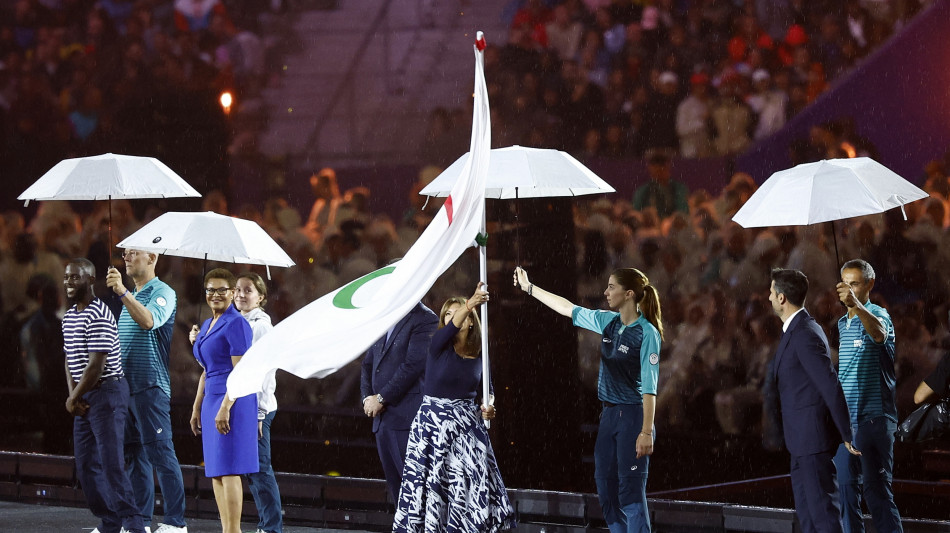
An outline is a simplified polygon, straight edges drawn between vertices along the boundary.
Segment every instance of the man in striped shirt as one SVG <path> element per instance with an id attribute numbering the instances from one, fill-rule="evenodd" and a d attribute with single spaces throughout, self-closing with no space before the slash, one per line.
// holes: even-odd
<path id="1" fill-rule="evenodd" d="M 845 533 L 864 533 L 861 500 L 863 495 L 876 530 L 880 533 L 903 532 L 901 520 L 892 492 L 893 448 L 897 424 L 895 389 L 895 338 L 893 325 L 887 310 L 869 301 L 869 294 L 874 285 L 875 273 L 870 264 L 860 258 L 845 262 L 841 269 L 841 281 L 836 287 L 840 300 L 847 308 L 847 314 L 838 320 L 840 340 L 838 374 L 850 413 L 854 445 L 863 452 L 861 456 L 853 456 L 841 447 L 835 458 L 842 505 L 842 515 Z"/>
<path id="2" fill-rule="evenodd" d="M 124 378 L 116 322 L 110 310 L 94 293 L 95 267 L 88 259 L 72 259 L 64 270 L 64 286 L 67 298 L 75 304 L 65 313 L 62 324 L 69 395 L 65 404 L 67 411 L 74 416 L 74 446 L 77 474 L 91 511 L 101 520 L 98 529 L 101 533 L 144 533 L 144 525 L 134 504 L 131 484 L 125 470 L 123 438 L 129 401 L 129 386 Z"/>
<path id="3" fill-rule="evenodd" d="M 155 275 L 157 254 L 131 249 L 123 253 L 127 274 L 135 285 L 132 290 L 125 287 L 121 272 L 111 267 L 106 277 L 106 283 L 120 299 L 124 306 L 119 316 L 118 327 L 123 363 L 131 391 L 130 413 L 126 434 L 126 453 L 129 475 L 136 497 L 136 504 L 147 528 L 151 524 L 155 498 L 153 469 L 164 499 L 164 521 L 151 533 L 188 533 L 184 518 L 185 502 L 183 478 L 172 440 L 170 409 L 171 389 L 169 371 L 169 353 L 176 312 L 177 299 L 175 291 Z"/>

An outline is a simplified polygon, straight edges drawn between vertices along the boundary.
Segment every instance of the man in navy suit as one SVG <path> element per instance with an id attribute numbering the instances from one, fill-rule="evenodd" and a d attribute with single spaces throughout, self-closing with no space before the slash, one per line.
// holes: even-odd
<path id="1" fill-rule="evenodd" d="M 423 382 L 427 356 L 431 338 L 436 329 L 438 317 L 428 308 L 420 302 L 368 350 L 362 362 L 361 381 L 361 391 L 364 412 L 373 419 L 373 430 L 388 487 L 395 502 L 398 498 L 410 427 L 423 399 Z"/>
<path id="2" fill-rule="evenodd" d="M 851 444 L 852 437 L 849 413 L 843 392 L 830 358 L 829 344 L 822 329 L 803 307 L 808 287 L 807 277 L 798 270 L 774 269 L 771 274 L 772 281 L 769 299 L 776 314 L 782 319 L 784 332 L 774 358 L 772 378 L 778 393 L 785 442 L 791 456 L 791 476 L 796 512 L 804 532 L 842 532 L 842 526 L 836 474 L 833 458 L 841 441 L 851 454 L 861 455 Z"/>

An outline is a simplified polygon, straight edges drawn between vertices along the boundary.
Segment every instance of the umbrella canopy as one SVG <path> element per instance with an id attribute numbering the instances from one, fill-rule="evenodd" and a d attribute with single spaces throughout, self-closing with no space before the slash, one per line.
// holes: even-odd
<path id="1" fill-rule="evenodd" d="M 63 160 L 47 172 L 17 198 L 27 203 L 31 200 L 94 200 L 181 197 L 201 197 L 199 193 L 166 165 L 155 158 L 123 155 L 107 153 L 103 155 Z"/>
<path id="2" fill-rule="evenodd" d="M 289 267 L 295 264 L 279 245 L 255 222 L 214 213 L 170 212 L 158 217 L 119 243 L 117 247 L 170 255 L 234 263 Z"/>
<path id="3" fill-rule="evenodd" d="M 792 168 L 774 173 L 749 199 L 732 219 L 743 227 L 759 227 L 813 224 L 879 213 L 930 196 L 881 164 L 867 157 L 848 159 L 834 159 L 802 164 Z"/>
<path id="4" fill-rule="evenodd" d="M 546 197 L 573 196 L 615 192 L 612 187 L 569 154 L 557 150 L 514 146 L 491 150 L 486 189 L 486 198 L 504 199 Z M 447 196 L 471 156 L 467 153 L 451 165 L 421 191 L 422 195 L 442 197 Z"/>

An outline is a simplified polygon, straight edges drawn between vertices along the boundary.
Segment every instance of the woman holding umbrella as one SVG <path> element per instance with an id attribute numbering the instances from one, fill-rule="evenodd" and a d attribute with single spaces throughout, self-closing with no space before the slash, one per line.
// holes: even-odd
<path id="1" fill-rule="evenodd" d="M 481 324 L 473 310 L 488 300 L 488 294 L 479 283 L 473 296 L 467 299 L 461 296 L 448 299 L 441 309 L 438 329 L 432 338 L 425 373 L 424 398 L 411 427 L 393 531 L 418 533 L 436 531 L 494 532 L 515 527 L 514 511 L 504 486 L 487 432 L 480 418 L 488 420 L 495 418 L 495 409 L 490 400 L 479 408 L 475 403 L 482 377 L 481 344 Z"/>
<path id="2" fill-rule="evenodd" d="M 278 487 L 271 462 L 271 447 L 270 443 L 271 425 L 276 413 L 277 403 L 275 395 L 276 383 L 275 375 L 271 373 L 267 378 L 262 391 L 257 394 L 258 452 L 260 472 L 246 475 L 259 515 L 258 532 L 274 533 L 282 530 L 281 503 Z M 261 276 L 253 272 L 245 272 L 237 277 L 234 299 L 234 305 L 248 322 L 253 332 L 253 343 L 273 329 L 271 318 L 263 309 L 267 299 L 267 287 Z"/>
<path id="3" fill-rule="evenodd" d="M 610 311 L 586 309 L 532 284 L 524 270 L 518 266 L 514 273 L 514 284 L 561 315 L 572 318 L 574 325 L 600 333 L 603 337 L 597 395 L 603 404 L 595 447 L 595 481 L 604 516 L 611 533 L 647 532 L 651 530 L 645 490 L 650 457 L 654 448 L 654 418 L 656 402 L 659 354 L 663 332 L 660 303 L 657 291 L 642 272 L 633 268 L 618 269 L 611 274 L 604 294 Z"/>
<path id="4" fill-rule="evenodd" d="M 204 280 L 206 299 L 213 315 L 199 328 L 194 326 L 190 336 L 195 357 L 204 369 L 199 382 L 190 423 L 194 434 L 201 434 L 206 476 L 212 478 L 213 489 L 221 520 L 223 533 L 239 533 L 243 499 L 241 475 L 259 471 L 257 447 L 258 426 L 257 421 L 257 401 L 254 395 L 231 400 L 226 393 L 226 384 L 229 374 L 252 343 L 253 334 L 250 325 L 232 305 L 236 283 L 234 275 L 226 269 L 216 268 L 207 273 Z"/>

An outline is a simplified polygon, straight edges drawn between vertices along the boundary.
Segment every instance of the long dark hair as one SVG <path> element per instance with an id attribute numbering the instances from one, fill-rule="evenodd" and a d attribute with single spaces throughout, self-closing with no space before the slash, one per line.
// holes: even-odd
<path id="1" fill-rule="evenodd" d="M 633 290 L 640 311 L 646 318 L 659 332 L 661 339 L 665 338 L 662 322 L 662 315 L 659 294 L 655 287 L 651 285 L 646 275 L 637 269 L 633 268 L 622 268 L 616 270 L 611 274 L 620 286 L 627 290 Z"/>
<path id="2" fill-rule="evenodd" d="M 462 348 L 463 353 L 458 354 L 467 357 L 479 357 L 481 350 L 481 325 L 478 313 L 471 311 L 468 316 L 472 317 L 473 325 L 468 334 L 465 344 Z M 439 328 L 446 326 L 446 313 L 453 304 L 457 304 L 463 307 L 467 306 L 467 298 L 460 296 L 456 296 L 446 300 L 442 307 L 439 316 Z"/>

